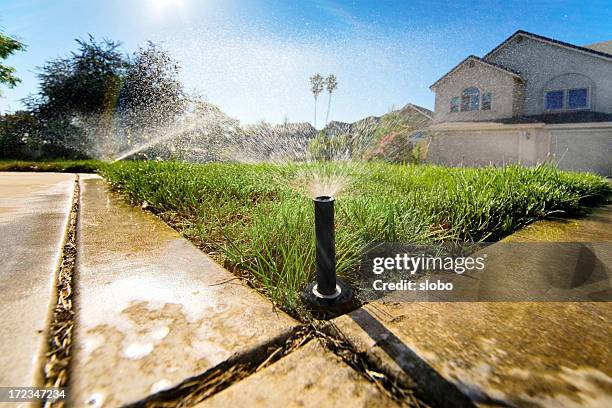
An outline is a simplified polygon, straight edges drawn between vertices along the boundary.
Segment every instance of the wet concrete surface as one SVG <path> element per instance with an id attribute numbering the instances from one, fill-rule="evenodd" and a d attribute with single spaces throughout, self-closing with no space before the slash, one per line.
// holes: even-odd
<path id="1" fill-rule="evenodd" d="M 612 303 L 577 303 L 509 302 L 449 303 L 421 302 L 407 303 L 381 300 L 368 305 L 346 316 L 336 319 L 339 328 L 359 350 L 370 353 L 392 372 L 400 377 L 427 378 L 428 382 L 420 386 L 426 394 L 435 395 L 452 392 L 452 385 L 479 404 L 498 406 L 559 406 L 609 407 L 612 400 L 612 363 L 610 345 Z M 460 406 L 455 397 L 447 400 L 447 404 Z M 428 372 L 431 367 L 439 377 Z M 425 362 L 427 366 L 419 365 L 419 360 Z"/>
<path id="2" fill-rule="evenodd" d="M 69 218 L 75 179 L 75 175 L 52 173 L 21 173 L 1 172 L 0 177 L 0 274 L 0 325 L 0 386 L 22 387 L 40 385 L 47 327 L 52 305 L 55 300 L 55 279 Z"/>
<path id="3" fill-rule="evenodd" d="M 334 320 L 339 329 L 358 350 L 367 352 L 385 368 L 400 378 L 425 379 L 418 386 L 430 395 L 444 395 L 459 390 L 480 406 L 610 407 L 612 401 L 612 302 L 460 302 L 461 298 L 468 299 L 473 293 L 431 296 L 432 302 L 415 302 L 399 293 L 394 293 Z M 455 282 L 474 281 L 463 285 L 465 291 L 475 290 L 494 298 L 519 293 L 519 298 L 529 292 L 525 287 L 541 285 L 542 289 L 550 288 L 549 296 L 567 300 L 571 290 L 581 289 L 580 300 L 591 299 L 594 293 L 609 290 L 610 255 L 612 251 L 611 206 L 595 210 L 593 215 L 582 219 L 538 222 L 488 249 L 492 253 L 506 243 L 535 243 L 521 246 L 521 253 L 500 250 L 497 254 L 498 275 L 489 269 L 488 275 L 470 274 L 457 278 Z M 561 271 L 567 263 L 573 265 L 584 257 L 584 247 L 589 251 L 594 273 L 578 286 Z M 557 265 L 560 271 L 554 283 L 544 266 Z M 571 242 L 570 247 L 556 244 L 541 246 L 553 242 Z M 454 297 L 455 302 L 439 302 Z M 573 243 L 586 244 L 577 249 Z M 443 402 L 452 403 L 452 398 Z"/>
<path id="4" fill-rule="evenodd" d="M 504 239 L 505 242 L 577 242 L 600 243 L 608 243 L 612 242 L 612 205 L 608 205 L 593 209 L 592 213 L 587 216 L 580 218 L 565 218 L 539 221 L 529 225 Z"/>
<path id="5" fill-rule="evenodd" d="M 310 407 L 314 408 L 327 407 L 365 407 L 369 408 L 384 407 L 400 407 L 395 401 L 378 390 L 376 386 L 368 381 L 331 352 L 324 349 L 316 340 L 312 340 L 306 345 L 264 369 L 235 384 L 197 405 L 196 408 L 261 407 Z"/>
<path id="6" fill-rule="evenodd" d="M 532 224 L 483 251 L 488 257 L 485 270 L 465 273 L 466 277 L 478 280 L 478 300 L 515 301 L 525 300 L 540 301 L 612 301 L 612 205 L 597 208 L 587 217 L 571 219 L 544 220 Z"/>
<path id="7" fill-rule="evenodd" d="M 107 191 L 107 184 L 97 176 L 82 176 L 80 217 L 77 239 L 78 254 L 77 258 L 75 355 L 71 380 L 74 406 L 111 407 L 134 402 L 158 391 L 169 388 L 222 362 L 235 353 L 247 351 L 289 330 L 298 323 L 272 306 L 268 301 L 246 286 L 156 217 L 130 206 L 115 194 Z"/>
<path id="8" fill-rule="evenodd" d="M 425 293 L 417 292 L 412 294 L 415 301 L 454 301 L 458 302 L 475 301 L 553 301 L 557 302 L 580 301 L 612 301 L 612 243 L 598 242 L 593 243 L 583 242 L 502 241 L 471 255 L 475 257 L 485 257 L 484 269 L 468 271 L 460 275 L 453 272 L 441 273 L 432 273 L 418 281 L 441 279 L 453 285 L 452 291 L 431 290 Z"/>

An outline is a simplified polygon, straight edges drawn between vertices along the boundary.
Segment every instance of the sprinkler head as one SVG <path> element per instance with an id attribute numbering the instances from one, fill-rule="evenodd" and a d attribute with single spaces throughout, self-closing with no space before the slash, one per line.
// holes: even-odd
<path id="1" fill-rule="evenodd" d="M 329 315 L 338 315 L 349 311 L 353 304 L 353 291 L 349 285 L 336 277 L 336 269 L 335 241 L 334 222 L 334 198 L 330 196 L 318 196 L 313 199 L 314 207 L 316 253 L 316 281 L 309 284 L 301 295 L 313 312 L 318 312 Z"/>

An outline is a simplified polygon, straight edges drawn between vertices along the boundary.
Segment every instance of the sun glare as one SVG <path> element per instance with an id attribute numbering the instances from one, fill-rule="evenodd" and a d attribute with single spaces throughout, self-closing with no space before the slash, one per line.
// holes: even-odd
<path id="1" fill-rule="evenodd" d="M 182 10 L 186 6 L 187 0 L 148 0 L 148 2 L 151 6 L 152 10 L 157 14 L 159 13 L 170 12 L 174 10 Z"/>

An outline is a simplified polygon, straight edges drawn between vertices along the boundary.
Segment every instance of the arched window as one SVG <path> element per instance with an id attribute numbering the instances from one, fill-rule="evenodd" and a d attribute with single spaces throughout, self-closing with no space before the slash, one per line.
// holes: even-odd
<path id="1" fill-rule="evenodd" d="M 543 95 L 544 111 L 586 110 L 593 108 L 591 103 L 592 93 L 595 89 L 595 84 L 592 79 L 582 74 L 574 73 L 566 73 L 553 78 L 546 83 L 543 89 Z"/>
<path id="2" fill-rule="evenodd" d="M 462 94 L 461 103 L 461 111 L 475 111 L 479 110 L 480 92 L 478 88 L 474 87 L 469 87 L 464 90 Z"/>

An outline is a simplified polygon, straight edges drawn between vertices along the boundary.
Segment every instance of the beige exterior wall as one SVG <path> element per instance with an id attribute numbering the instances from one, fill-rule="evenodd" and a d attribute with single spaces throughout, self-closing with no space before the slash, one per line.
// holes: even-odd
<path id="1" fill-rule="evenodd" d="M 508 68 L 519 73 L 526 83 L 524 112 L 525 116 L 546 113 L 543 94 L 548 90 L 559 90 L 585 87 L 589 88 L 591 95 L 591 110 L 601 112 L 612 113 L 612 60 L 607 59 L 580 51 L 546 43 L 541 41 L 522 36 L 522 41 L 514 40 L 486 58 L 487 60 Z"/>
<path id="2" fill-rule="evenodd" d="M 556 162 L 561 169 L 580 171 L 590 171 L 607 176 L 612 176 L 612 122 L 560 125 L 531 124 L 507 125 L 496 123 L 451 123 L 435 125 L 430 128 L 430 137 L 427 158 L 427 162 L 452 166 L 471 166 L 478 167 L 490 165 L 501 166 L 512 163 L 518 163 L 530 166 L 550 160 Z"/>
<path id="3" fill-rule="evenodd" d="M 469 60 L 465 64 L 452 73 L 435 87 L 436 96 L 435 101 L 434 123 L 449 122 L 482 121 L 512 117 L 522 109 L 522 83 L 516 81 L 515 77 L 483 63 L 474 62 L 473 67 L 469 66 Z M 482 111 L 450 112 L 450 102 L 453 97 L 461 97 L 463 90 L 469 87 L 478 87 L 481 93 L 492 92 L 492 103 L 491 110 Z"/>
<path id="4" fill-rule="evenodd" d="M 589 171 L 608 176 L 612 176 L 612 123 L 609 128 L 589 127 L 578 128 L 562 125 L 550 128 L 551 138 L 551 150 L 554 154 L 559 167 L 563 169 L 581 171 Z"/>
<path id="5" fill-rule="evenodd" d="M 513 103 L 512 116 L 515 117 L 523 115 L 524 108 L 525 92 L 525 84 L 521 81 L 520 83 L 518 79 L 515 79 L 515 86 L 513 92 Z"/>

